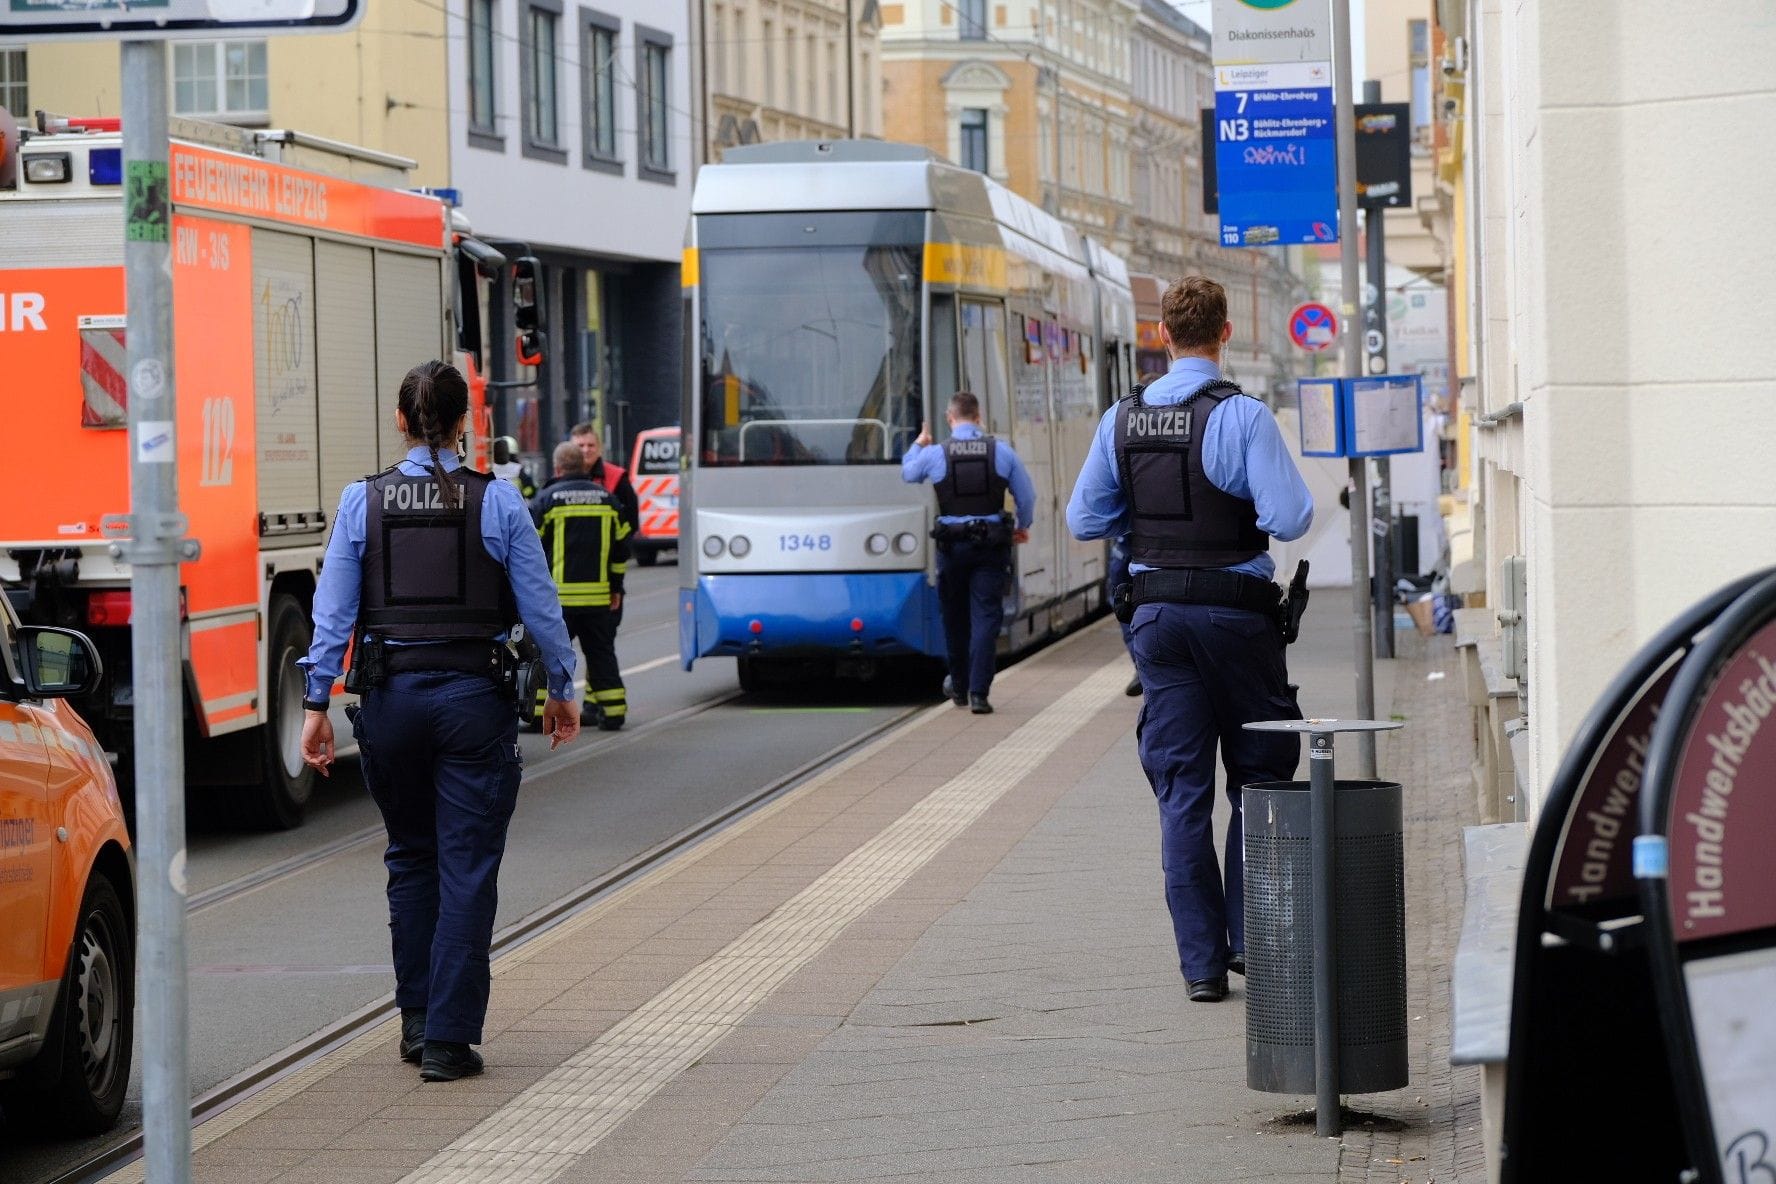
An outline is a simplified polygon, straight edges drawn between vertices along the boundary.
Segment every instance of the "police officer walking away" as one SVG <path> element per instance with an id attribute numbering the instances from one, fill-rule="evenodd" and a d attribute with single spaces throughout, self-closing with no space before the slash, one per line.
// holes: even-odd
<path id="1" fill-rule="evenodd" d="M 574 658 L 536 532 L 519 493 L 508 483 L 461 466 L 455 453 L 468 407 L 468 387 L 456 368 L 431 361 L 409 370 L 400 387 L 396 421 L 411 449 L 400 463 L 344 490 L 314 600 L 314 641 L 308 656 L 302 756 L 324 776 L 334 761 L 334 734 L 326 712 L 349 638 L 355 640 L 349 688 L 362 696 L 352 715 L 366 786 L 383 815 L 389 838 L 385 856 L 403 1060 L 420 1065 L 423 1081 L 448 1081 L 482 1072 L 479 1044 L 491 986 L 489 952 L 497 895 L 497 877 L 521 776 L 516 703 L 518 663 L 506 640 L 519 619 L 541 647 L 550 692 L 543 720 L 552 748 L 577 736 L 580 716 L 572 698 Z"/>
<path id="2" fill-rule="evenodd" d="M 1301 716 L 1287 681 L 1274 563 L 1267 552 L 1270 537 L 1298 539 L 1312 523 L 1313 503 L 1268 408 L 1220 377 L 1220 353 L 1232 333 L 1222 285 L 1194 275 L 1172 284 L 1162 296 L 1162 328 L 1172 366 L 1167 374 L 1116 404 L 1102 419 L 1068 505 L 1068 526 L 1080 540 L 1128 536 L 1133 591 L 1130 646 L 1146 694 L 1137 730 L 1140 759 L 1158 800 L 1165 891 L 1189 999 L 1211 1003 L 1227 996 L 1227 970 L 1244 973 L 1241 789 L 1246 783 L 1288 779 L 1296 768 L 1300 743 L 1292 734 L 1245 731 L 1245 722 Z M 1217 864 L 1212 827 L 1217 744 L 1224 762 L 1232 814 L 1226 839 L 1225 880 Z"/>
<path id="3" fill-rule="evenodd" d="M 569 633 L 578 639 L 586 661 L 586 686 L 581 723 L 608 731 L 620 730 L 627 716 L 627 701 L 614 646 L 629 552 L 630 525 L 623 519 L 615 494 L 586 475 L 582 451 L 574 442 L 558 444 L 553 457 L 555 475 L 531 503 L 531 515 L 538 529 Z M 538 712 L 543 709 L 542 688 L 538 689 Z"/>
<path id="4" fill-rule="evenodd" d="M 967 391 L 952 396 L 946 414 L 952 437 L 935 449 L 926 424 L 903 458 L 902 479 L 910 484 L 930 480 L 935 486 L 939 512 L 933 536 L 937 544 L 937 588 L 943 620 L 949 673 L 944 690 L 957 706 L 967 705 L 975 715 L 993 712 L 988 696 L 994 672 L 995 644 L 1003 618 L 1003 595 L 1011 567 L 1011 544 L 1027 542 L 1036 496 L 1030 476 L 1013 449 L 982 432 L 979 399 Z M 1003 506 L 1008 488 L 1016 505 L 1015 526 Z"/>

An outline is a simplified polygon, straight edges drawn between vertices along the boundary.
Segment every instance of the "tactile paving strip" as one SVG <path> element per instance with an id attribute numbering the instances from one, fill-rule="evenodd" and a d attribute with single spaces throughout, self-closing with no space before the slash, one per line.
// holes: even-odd
<path id="1" fill-rule="evenodd" d="M 708 1052 L 787 979 L 824 949 L 842 930 L 896 890 L 997 801 L 1065 743 L 1127 679 L 1127 662 L 1120 654 L 921 801 L 768 916 L 403 1179 L 402 1184 L 544 1184 L 558 1176 L 666 1084 Z"/>

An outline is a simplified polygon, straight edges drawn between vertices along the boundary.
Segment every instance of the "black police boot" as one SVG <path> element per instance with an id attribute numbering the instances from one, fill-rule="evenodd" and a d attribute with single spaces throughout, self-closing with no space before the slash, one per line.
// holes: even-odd
<path id="1" fill-rule="evenodd" d="M 426 1082 L 446 1082 L 481 1074 L 484 1068 L 482 1056 L 465 1043 L 438 1041 L 426 1041 L 421 1068 L 421 1079 Z"/>
<path id="2" fill-rule="evenodd" d="M 404 1062 L 415 1064 L 421 1063 L 425 1039 L 426 1008 L 401 1008 L 402 1030 L 399 1046 L 400 1056 Z"/>
<path id="3" fill-rule="evenodd" d="M 1246 965 L 1243 953 L 1234 953 L 1229 960 L 1228 967 L 1229 972 L 1243 976 L 1246 974 Z"/>
<path id="4" fill-rule="evenodd" d="M 1224 1000 L 1229 992 L 1227 975 L 1223 974 L 1208 979 L 1187 981 L 1188 999 L 1194 1002 L 1214 1002 Z"/>
<path id="5" fill-rule="evenodd" d="M 1131 697 L 1137 697 L 1143 695 L 1143 686 L 1138 675 L 1135 675 L 1125 687 L 1125 695 Z"/>
<path id="6" fill-rule="evenodd" d="M 972 713 L 978 715 L 991 714 L 994 710 L 985 694 L 971 692 L 968 696 L 968 702 Z"/>
<path id="7" fill-rule="evenodd" d="M 943 681 L 943 694 L 951 700 L 954 705 L 959 707 L 969 705 L 968 693 L 956 690 L 952 677 L 946 675 Z"/>

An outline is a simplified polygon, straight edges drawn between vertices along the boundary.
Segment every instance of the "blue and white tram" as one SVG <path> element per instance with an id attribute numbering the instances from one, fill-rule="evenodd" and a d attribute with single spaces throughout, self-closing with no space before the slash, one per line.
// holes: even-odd
<path id="1" fill-rule="evenodd" d="M 681 657 L 686 670 L 699 656 L 735 655 L 745 685 L 778 664 L 815 658 L 864 674 L 885 658 L 944 654 L 930 531 L 937 510 L 931 487 L 901 482 L 899 459 L 926 422 L 941 441 L 948 397 L 963 388 L 980 397 L 987 430 L 1014 445 L 1036 483 L 1038 502 L 1030 542 L 1016 549 L 1003 649 L 1016 650 L 1066 627 L 1103 603 L 1104 547 L 1071 539 L 1063 509 L 1101 413 L 1131 382 L 1136 320 L 1126 267 L 1115 255 L 979 173 L 958 168 L 917 147 L 879 142 L 782 143 L 734 149 L 698 174 L 683 270 L 686 304 L 685 474 L 681 487 Z"/>

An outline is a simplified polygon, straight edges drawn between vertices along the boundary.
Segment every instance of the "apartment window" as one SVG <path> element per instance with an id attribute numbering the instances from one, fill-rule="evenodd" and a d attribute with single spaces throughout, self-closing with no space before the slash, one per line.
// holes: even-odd
<path id="1" fill-rule="evenodd" d="M 21 48 L 11 49 L 0 49 L 0 107 L 20 118 L 30 111 L 27 80 L 27 52 Z"/>
<path id="2" fill-rule="evenodd" d="M 1411 84 L 1410 103 L 1411 118 L 1416 140 L 1422 144 L 1428 142 L 1431 122 L 1432 90 L 1430 67 L 1430 37 L 1428 20 L 1416 19 L 1409 22 L 1410 80 Z"/>
<path id="3" fill-rule="evenodd" d="M 712 78 L 714 90 L 719 93 L 729 93 L 727 87 L 727 57 L 729 45 L 726 33 L 723 5 L 715 4 L 711 9 L 708 37 L 708 55 L 713 63 Z"/>
<path id="4" fill-rule="evenodd" d="M 471 143 L 481 140 L 484 147 L 503 147 L 503 141 L 499 140 L 497 125 L 495 70 L 495 0 L 469 0 L 467 60 L 468 64 L 469 113 L 468 130 Z"/>
<path id="5" fill-rule="evenodd" d="M 785 108 L 792 108 L 797 100 L 798 89 L 797 84 L 797 61 L 799 50 L 799 41 L 796 29 L 792 26 L 786 26 L 784 52 L 786 74 L 783 104 Z"/>
<path id="6" fill-rule="evenodd" d="M 670 34 L 636 25 L 637 126 L 639 143 L 639 175 L 645 179 L 673 183 L 671 144 L 670 68 L 672 41 Z"/>
<path id="7" fill-rule="evenodd" d="M 809 33 L 805 41 L 806 49 L 807 89 L 805 113 L 811 118 L 818 118 L 818 41 L 815 33 Z"/>
<path id="8" fill-rule="evenodd" d="M 840 54 L 838 44 L 829 36 L 826 45 L 825 65 L 826 95 L 826 104 L 829 122 L 836 124 L 844 122 L 844 113 L 839 102 L 838 65 Z"/>
<path id="9" fill-rule="evenodd" d="M 250 41 L 174 42 L 174 113 L 237 122 L 265 122 L 268 112 L 267 44 L 263 39 Z"/>
<path id="10" fill-rule="evenodd" d="M 581 8 L 581 23 L 583 165 L 594 170 L 622 174 L 623 168 L 619 154 L 616 126 L 616 63 L 617 42 L 621 27 L 618 18 Z"/>
<path id="11" fill-rule="evenodd" d="M 966 40 L 978 40 L 987 38 L 987 25 L 986 20 L 987 0 L 960 0 L 957 4 L 959 31 L 959 38 Z"/>
<path id="12" fill-rule="evenodd" d="M 776 52 L 774 23 L 770 20 L 761 20 L 761 43 L 763 51 L 764 93 L 765 104 L 774 106 L 776 102 Z"/>
<path id="13" fill-rule="evenodd" d="M 989 171 L 988 112 L 983 108 L 964 108 L 961 114 L 959 143 L 960 163 L 963 168 L 985 173 Z"/>
<path id="14" fill-rule="evenodd" d="M 558 76 L 560 7 L 559 0 L 529 0 L 525 8 L 520 42 L 521 84 L 524 106 L 523 112 L 524 154 L 534 158 L 566 164 L 567 154 L 560 145 L 559 80 Z"/>

